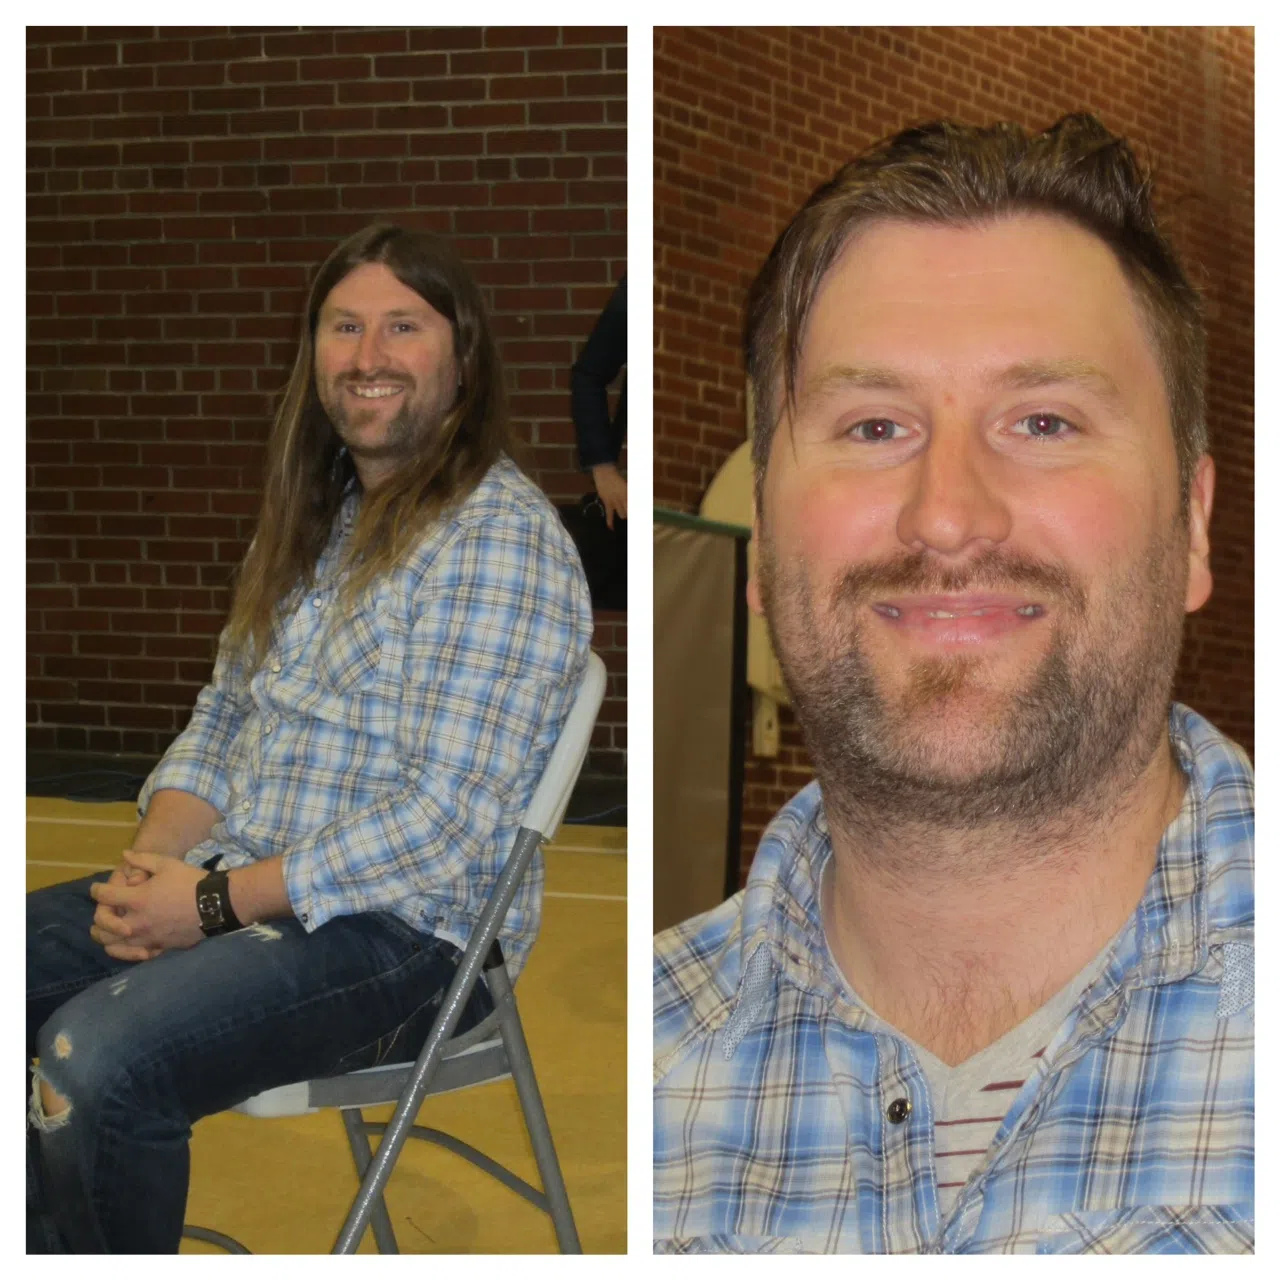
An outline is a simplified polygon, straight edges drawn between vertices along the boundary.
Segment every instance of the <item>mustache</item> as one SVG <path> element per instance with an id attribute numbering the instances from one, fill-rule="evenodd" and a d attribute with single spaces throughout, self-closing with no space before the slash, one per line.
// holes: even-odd
<path id="1" fill-rule="evenodd" d="M 868 597 L 897 592 L 916 594 L 958 593 L 979 590 L 998 591 L 1013 587 L 1033 588 L 1036 593 L 1059 598 L 1080 612 L 1085 607 L 1085 592 L 1078 580 L 1060 566 L 1043 563 L 1021 554 L 991 548 L 961 566 L 940 564 L 928 551 L 922 551 L 903 557 L 857 565 L 844 571 L 833 593 L 838 604 L 853 605 L 865 602 Z"/>

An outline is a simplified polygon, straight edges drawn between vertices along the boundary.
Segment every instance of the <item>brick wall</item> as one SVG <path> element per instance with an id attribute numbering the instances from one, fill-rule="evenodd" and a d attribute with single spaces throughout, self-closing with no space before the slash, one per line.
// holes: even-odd
<path id="1" fill-rule="evenodd" d="M 588 486 L 576 463 L 568 405 L 568 368 L 626 263 L 625 29 L 547 28 L 406 29 L 28 28 L 28 286 L 29 746 L 34 749 L 159 753 L 181 727 L 211 667 L 214 644 L 229 605 L 228 578 L 253 533 L 268 425 L 294 356 L 309 274 L 343 236 L 383 216 L 450 236 L 479 279 L 494 316 L 526 466 L 555 500 L 573 499 Z M 625 616 L 600 614 L 596 641 L 614 672 L 592 762 L 603 772 L 621 772 L 625 733 Z"/>
<path id="2" fill-rule="evenodd" d="M 783 226 L 813 188 L 864 146 L 912 122 L 946 115 L 977 124 L 1008 117 L 1041 128 L 1068 111 L 1088 109 L 1148 150 L 1175 239 L 1207 287 L 1211 367 L 1209 406 L 1219 484 L 1212 528 L 1216 590 L 1210 605 L 1189 620 L 1177 693 L 1251 750 L 1253 735 L 1253 412 L 1253 38 L 1249 28 L 1021 28 L 773 29 L 656 29 L 654 35 L 655 502 L 693 511 L 720 464 L 744 438 L 744 378 L 738 339 L 745 289 Z M 769 815 L 811 775 L 797 728 L 787 712 L 777 760 L 748 759 L 742 848 L 748 864 Z"/>

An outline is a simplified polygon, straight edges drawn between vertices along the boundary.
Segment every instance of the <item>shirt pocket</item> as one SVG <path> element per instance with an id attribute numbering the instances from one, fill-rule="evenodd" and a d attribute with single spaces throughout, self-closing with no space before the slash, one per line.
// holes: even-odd
<path id="1" fill-rule="evenodd" d="M 1225 1205 L 1195 1206 L 1138 1206 L 1121 1209 L 1073 1212 L 1050 1218 L 1038 1237 L 1037 1254 L 1248 1254 L 1254 1251 L 1254 1226 L 1252 1205 Z"/>
<path id="2" fill-rule="evenodd" d="M 328 691 L 342 695 L 371 691 L 376 683 L 382 657 L 384 633 L 382 612 L 361 610 L 322 632 L 316 664 L 318 680 Z"/>
<path id="3" fill-rule="evenodd" d="M 393 610 L 388 590 L 384 586 L 372 600 L 366 599 L 361 608 L 327 628 L 318 638 L 318 648 L 313 663 L 318 694 L 316 714 L 358 731 L 382 737 L 394 737 L 403 691 L 404 629 Z"/>

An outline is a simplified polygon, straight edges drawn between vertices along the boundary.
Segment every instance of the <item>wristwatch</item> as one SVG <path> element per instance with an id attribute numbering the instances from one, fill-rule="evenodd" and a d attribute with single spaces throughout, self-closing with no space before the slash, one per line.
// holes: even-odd
<path id="1" fill-rule="evenodd" d="M 202 932 L 209 938 L 238 930 L 244 927 L 235 914 L 231 904 L 228 885 L 228 870 L 219 870 L 211 872 L 196 884 L 196 902 Z"/>

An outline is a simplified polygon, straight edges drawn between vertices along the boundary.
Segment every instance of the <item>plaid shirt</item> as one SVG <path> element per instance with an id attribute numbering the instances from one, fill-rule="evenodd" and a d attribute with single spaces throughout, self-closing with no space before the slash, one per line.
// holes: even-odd
<path id="1" fill-rule="evenodd" d="M 1244 754 L 1188 708 L 1172 707 L 1171 737 L 1189 782 L 1181 812 L 1165 833 L 1144 896 L 1097 978 L 1086 987 L 1005 1116 L 951 1212 L 940 1221 L 935 1180 L 933 1121 L 926 1079 L 904 1038 L 857 1007 L 840 982 L 826 946 L 817 897 L 818 876 L 831 848 L 817 784 L 809 785 L 776 818 L 761 843 L 745 892 L 657 939 L 655 982 L 655 1246 L 658 1252 L 1072 1253 L 1077 1252 L 1246 1252 L 1253 1247 L 1253 785 Z"/>
<path id="2" fill-rule="evenodd" d="M 185 861 L 201 864 L 217 853 L 227 868 L 282 854 L 287 893 L 295 915 L 311 931 L 336 916 L 385 908 L 412 925 L 464 946 L 511 848 L 515 832 L 572 702 L 585 667 L 593 618 L 577 553 L 553 509 L 535 485 L 503 458 L 456 510 L 436 522 L 406 558 L 373 586 L 349 617 L 337 609 L 339 559 L 358 499 L 349 496 L 308 590 L 274 635 L 266 659 L 249 680 L 224 646 L 186 730 L 174 741 L 138 796 L 140 814 L 161 787 L 191 792 L 224 815 L 209 837 L 188 852 Z M 513 973 L 521 968 L 539 928 L 544 869 L 539 855 L 518 890 L 501 932 Z"/>

